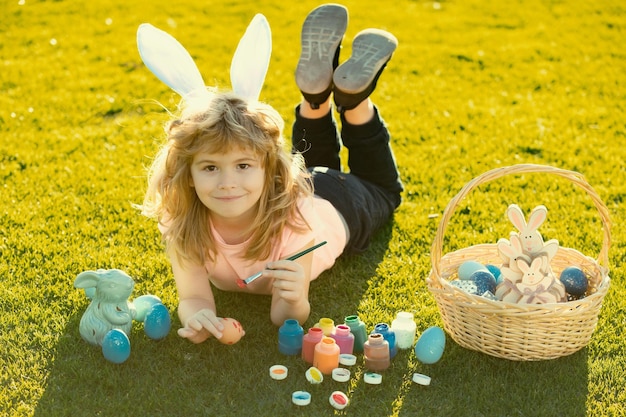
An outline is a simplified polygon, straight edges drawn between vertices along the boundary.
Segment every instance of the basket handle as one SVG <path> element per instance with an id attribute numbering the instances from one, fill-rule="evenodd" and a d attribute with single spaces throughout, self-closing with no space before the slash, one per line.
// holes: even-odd
<path id="1" fill-rule="evenodd" d="M 440 262 L 442 257 L 443 247 L 443 239 L 447 224 L 459 203 L 464 197 L 481 184 L 512 174 L 537 173 L 546 173 L 556 175 L 565 178 L 569 180 L 587 192 L 599 213 L 603 227 L 603 235 L 602 247 L 598 256 L 597 262 L 608 271 L 608 253 L 611 241 L 610 232 L 610 220 L 608 209 L 596 192 L 588 183 L 582 174 L 576 172 L 544 165 L 530 164 L 519 164 L 517 165 L 497 168 L 486 172 L 468 182 L 448 204 L 445 209 L 437 230 L 435 239 L 431 247 L 431 259 L 433 272 L 437 278 L 441 278 Z"/>

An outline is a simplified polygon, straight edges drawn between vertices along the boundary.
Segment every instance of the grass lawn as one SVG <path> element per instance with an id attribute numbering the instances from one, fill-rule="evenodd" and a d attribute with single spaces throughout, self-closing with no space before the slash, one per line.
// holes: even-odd
<path id="1" fill-rule="evenodd" d="M 311 285 L 312 313 L 305 330 L 323 316 L 342 323 L 345 316 L 357 313 L 371 330 L 377 322 L 391 322 L 398 311 L 414 311 L 419 333 L 443 322 L 425 282 L 431 268 L 430 248 L 446 205 L 466 183 L 489 169 L 523 163 L 549 165 L 582 173 L 608 207 L 612 220 L 610 258 L 611 285 L 590 344 L 574 354 L 553 360 L 532 362 L 509 361 L 459 347 L 449 336 L 443 358 L 433 366 L 419 363 L 411 351 L 400 351 L 378 387 L 364 384 L 361 358 L 347 383 L 328 381 L 313 387 L 303 378 L 307 366 L 299 358 L 280 355 L 277 348 L 277 330 L 269 321 L 269 298 L 216 292 L 219 315 L 237 318 L 248 332 L 238 345 L 224 346 L 212 340 L 197 347 L 175 336 L 177 295 L 155 223 L 141 216 L 131 205 L 141 202 L 145 186 L 145 168 L 163 136 L 162 124 L 174 110 L 179 98 L 143 67 L 135 45 L 136 27 L 146 21 L 173 34 L 191 52 L 208 84 L 228 89 L 230 57 L 253 14 L 263 12 L 273 28 L 273 57 L 261 98 L 279 109 L 289 129 L 299 94 L 293 80 L 301 21 L 318 2 L 238 1 L 6 0 L 0 8 L 0 284 L 0 416 L 331 416 L 626 416 L 626 283 L 622 261 L 626 255 L 626 4 L 616 0 L 541 0 L 345 1 L 351 13 L 342 59 L 349 57 L 350 41 L 360 29 L 373 26 L 393 31 L 401 43 L 373 96 L 388 124 L 406 190 L 396 216 L 362 256 L 343 259 Z M 539 203 L 548 206 L 548 221 L 540 228 L 544 236 L 595 258 L 603 245 L 599 216 L 587 195 L 564 179 L 530 174 L 503 178 L 476 190 L 461 203 L 446 231 L 445 253 L 507 236 L 512 227 L 503 214 L 509 203 L 518 203 L 527 213 Z M 72 286 L 77 273 L 100 268 L 121 268 L 135 279 L 134 297 L 149 293 L 158 295 L 173 315 L 173 330 L 159 343 L 146 338 L 140 322 L 133 325 L 130 360 L 115 366 L 81 339 L 77 327 L 89 300 Z M 351 403 L 344 411 L 333 411 L 327 398 L 334 389 L 348 393 Z M 307 408 L 290 404 L 291 392 L 308 389 L 314 399 Z M 285 381 L 271 381 L 267 369 L 278 362 L 290 368 Z M 414 371 L 432 376 L 431 386 L 423 387 L 410 382 Z"/>

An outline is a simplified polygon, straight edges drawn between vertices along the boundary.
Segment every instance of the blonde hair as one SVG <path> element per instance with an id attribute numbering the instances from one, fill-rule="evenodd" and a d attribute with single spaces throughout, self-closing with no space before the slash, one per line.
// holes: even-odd
<path id="1" fill-rule="evenodd" d="M 208 104 L 200 111 L 196 108 L 188 108 L 177 118 L 166 124 L 167 142 L 160 149 L 151 166 L 148 175 L 148 186 L 142 209 L 143 214 L 157 219 L 167 227 L 162 239 L 173 248 L 180 260 L 201 264 L 214 259 L 215 251 L 215 241 L 208 225 L 210 211 L 198 198 L 191 182 L 191 166 L 194 156 L 200 152 L 225 152 L 236 147 L 251 150 L 260 157 L 265 171 L 263 190 L 254 220 L 248 231 L 251 238 L 243 258 L 251 260 L 268 258 L 273 241 L 283 232 L 286 225 L 303 232 L 308 226 L 298 211 L 297 200 L 302 196 L 312 195 L 312 186 L 301 155 L 287 151 L 283 135 L 284 121 L 272 106 L 255 101 L 247 101 L 233 93 L 213 93 Z"/>

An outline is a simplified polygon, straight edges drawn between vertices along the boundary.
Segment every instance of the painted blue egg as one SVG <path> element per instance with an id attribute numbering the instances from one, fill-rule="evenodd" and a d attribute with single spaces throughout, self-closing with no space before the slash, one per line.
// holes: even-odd
<path id="1" fill-rule="evenodd" d="M 476 271 L 470 276 L 470 281 L 474 282 L 477 288 L 477 294 L 481 295 L 488 291 L 495 294 L 496 290 L 496 282 L 495 278 L 491 272 L 487 271 Z"/>
<path id="2" fill-rule="evenodd" d="M 155 304 L 162 304 L 160 298 L 154 295 L 146 294 L 148 295 L 143 295 L 135 299 L 132 304 L 134 305 L 136 312 L 135 320 L 142 322 L 144 321 L 147 314 L 152 308 Z"/>
<path id="3" fill-rule="evenodd" d="M 576 296 L 581 296 L 585 294 L 588 288 L 588 281 L 587 277 L 583 271 L 578 267 L 574 266 L 570 266 L 562 271 L 560 276 L 560 280 L 564 285 L 567 293 Z"/>
<path id="4" fill-rule="evenodd" d="M 144 333 L 150 338 L 154 340 L 159 340 L 165 338 L 168 334 L 171 328 L 171 320 L 169 312 L 163 304 L 155 304 L 146 315 L 144 322 Z"/>
<path id="5" fill-rule="evenodd" d="M 102 341 L 102 352 L 105 358 L 109 361 L 116 364 L 120 364 L 124 362 L 129 358 L 131 349 L 130 346 L 130 342 L 127 335 L 121 329 L 111 329 L 104 337 Z"/>
<path id="6" fill-rule="evenodd" d="M 484 270 L 482 271 L 487 271 L 486 267 L 482 264 L 476 261 L 464 261 L 460 266 L 458 270 L 458 275 L 461 280 L 469 280 L 471 276 L 474 272 Z"/>
<path id="7" fill-rule="evenodd" d="M 424 364 L 434 364 L 440 360 L 444 352 L 446 339 L 444 331 L 439 326 L 433 326 L 424 331 L 417 341 L 414 349 L 417 359 Z"/>
<path id="8" fill-rule="evenodd" d="M 496 285 L 502 282 L 501 268 L 491 264 L 486 264 L 488 265 L 485 265 L 488 271 L 491 272 L 494 277 L 496 281 Z"/>

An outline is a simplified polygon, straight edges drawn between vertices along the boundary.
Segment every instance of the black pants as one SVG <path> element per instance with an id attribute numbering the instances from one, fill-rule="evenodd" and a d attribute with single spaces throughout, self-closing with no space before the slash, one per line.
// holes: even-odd
<path id="1" fill-rule="evenodd" d="M 313 180 L 315 194 L 329 201 L 345 217 L 350 233 L 350 239 L 346 247 L 345 253 L 356 253 L 364 251 L 368 246 L 373 234 L 389 220 L 401 201 L 402 184 L 390 144 L 390 135 L 376 107 L 374 119 L 363 125 L 350 125 L 341 114 L 342 129 L 340 139 L 337 126 L 331 112 L 321 119 L 307 119 L 299 116 L 299 108 L 296 108 L 296 117 L 293 127 L 292 141 L 294 150 L 303 154 Z M 348 151 L 348 161 L 349 173 L 342 173 L 339 154 L 342 140 Z"/>

